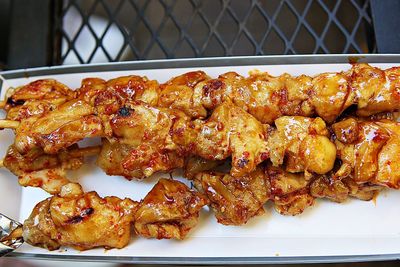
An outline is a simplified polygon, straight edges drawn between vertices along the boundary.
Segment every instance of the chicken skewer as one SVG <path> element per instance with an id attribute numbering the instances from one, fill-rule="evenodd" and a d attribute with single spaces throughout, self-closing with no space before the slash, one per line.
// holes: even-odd
<path id="1" fill-rule="evenodd" d="M 11 120 L 0 120 L 0 129 L 3 128 L 13 129 L 17 129 L 20 125 L 20 122 Z"/>
<path id="2" fill-rule="evenodd" d="M 285 125 L 275 130 L 268 125 L 262 125 L 253 117 L 227 100 L 215 109 L 211 117 L 204 121 L 200 120 L 191 121 L 183 113 L 170 109 L 156 108 L 139 102 L 127 103 L 114 114 L 110 115 L 108 121 L 101 125 L 98 120 L 89 122 L 98 126 L 88 126 L 87 129 L 101 129 L 94 134 L 105 136 L 98 163 L 108 174 L 122 175 L 128 178 L 140 178 L 147 177 L 158 171 L 168 171 L 183 166 L 183 156 L 196 155 L 209 160 L 222 160 L 232 156 L 232 175 L 238 177 L 250 172 L 260 163 L 272 155 L 276 165 L 282 165 L 284 156 L 291 155 L 292 161 L 296 166 L 295 171 L 308 171 L 323 174 L 329 171 L 333 166 L 336 151 L 332 142 L 327 138 L 328 134 L 325 123 L 320 119 L 296 117 L 282 117 L 280 124 Z M 17 150 L 22 154 L 32 149 L 37 145 L 41 146 L 45 152 L 53 154 L 65 146 L 73 143 L 64 133 L 62 141 L 58 138 L 60 130 L 57 125 L 63 126 L 63 133 L 67 124 L 58 119 L 52 132 L 35 131 L 41 129 L 43 122 L 49 122 L 54 114 L 50 112 L 28 127 L 18 128 L 15 145 Z M 71 134 L 75 141 L 94 133 L 88 130 L 87 134 Z M 53 113 L 65 115 L 64 104 L 55 109 Z M 287 150 L 281 150 L 284 146 L 274 147 L 281 142 L 287 142 Z M 292 127 L 294 132 L 286 136 L 285 127 Z M 304 154 L 301 147 L 309 147 L 313 152 Z M 320 158 L 320 153 L 325 153 L 326 157 Z M 77 120 L 81 123 L 83 118 L 79 116 Z M 103 132 L 110 131 L 108 136 Z M 49 127 L 47 123 L 43 127 Z"/>
<path id="3" fill-rule="evenodd" d="M 345 110 L 352 105 L 357 105 L 357 115 L 362 116 L 368 116 L 383 112 L 391 112 L 400 109 L 397 89 L 400 82 L 400 70 L 396 67 L 384 70 L 365 64 L 353 64 L 351 69 L 345 72 L 333 73 L 323 73 L 313 77 L 302 75 L 295 77 L 285 74 L 276 77 L 260 72 L 252 72 L 249 77 L 245 78 L 233 72 L 223 74 L 213 80 L 202 71 L 190 72 L 176 77 L 163 84 L 159 85 L 156 81 L 151 81 L 139 76 L 127 76 L 106 81 L 95 78 L 84 79 L 81 87 L 76 92 L 53 80 L 40 80 L 8 93 L 8 101 L 15 107 L 24 106 L 25 102 L 51 99 L 70 100 L 77 97 L 93 104 L 106 98 L 113 99 L 120 105 L 126 100 L 139 100 L 153 106 L 177 109 L 182 111 L 191 118 L 205 118 L 217 106 L 229 98 L 238 106 L 251 114 L 262 123 L 271 123 L 281 116 L 319 116 L 330 124 Z M 109 101 L 108 109 L 112 106 Z M 9 111 L 10 105 L 5 108 Z"/>
<path id="4" fill-rule="evenodd" d="M 142 201 L 137 202 L 127 198 L 122 200 L 116 197 L 110 197 L 100 198 L 96 192 L 83 193 L 82 188 L 76 184 L 68 184 L 64 185 L 59 196 L 54 196 L 37 204 L 32 213 L 23 225 L 23 236 L 26 242 L 34 246 L 44 247 L 49 250 L 54 250 L 64 246 L 70 246 L 79 250 L 85 250 L 97 247 L 114 248 L 122 248 L 129 244 L 132 228 L 137 235 L 148 238 L 167 239 L 173 238 L 180 240 L 184 239 L 190 230 L 197 225 L 200 211 L 207 201 L 201 194 L 190 190 L 187 186 L 180 182 L 168 179 L 160 179 L 158 182 Z"/>
<path id="5" fill-rule="evenodd" d="M 112 80 L 107 83 L 98 79 L 85 79 L 78 94 L 90 103 L 96 103 L 95 108 L 83 100 L 73 100 L 60 105 L 52 111 L 43 114 L 38 118 L 34 116 L 21 121 L 20 127 L 17 128 L 16 147 L 21 153 L 25 153 L 37 145 L 42 146 L 46 153 L 53 153 L 86 137 L 97 136 L 105 136 L 112 144 L 113 148 L 122 150 L 133 143 L 142 144 L 154 129 L 154 134 L 159 134 L 160 129 L 154 127 L 154 123 L 162 125 L 159 120 L 158 114 L 165 114 L 166 129 L 170 126 L 164 140 L 160 139 L 151 140 L 147 147 L 153 146 L 160 143 L 165 145 L 154 151 L 140 150 L 134 149 L 140 157 L 136 160 L 127 159 L 123 169 L 128 171 L 115 172 L 110 169 L 107 173 L 139 178 L 149 176 L 155 171 L 166 171 L 182 166 L 182 162 L 177 159 L 190 152 L 205 158 L 213 160 L 221 160 L 229 157 L 232 150 L 233 165 L 232 174 L 239 176 L 254 169 L 257 164 L 268 157 L 268 150 L 265 143 L 268 133 L 269 126 L 260 124 L 255 118 L 236 106 L 228 99 L 214 109 L 213 115 L 206 121 L 196 120 L 192 122 L 184 113 L 171 109 L 157 108 L 137 101 L 132 103 L 127 101 L 125 96 L 129 90 L 126 89 L 127 79 L 131 90 L 136 91 L 140 89 L 142 94 L 134 94 L 149 103 L 155 102 L 154 98 L 157 94 L 157 87 L 154 82 L 135 76 Z M 155 156 L 157 159 L 166 158 L 174 159 L 174 164 L 170 165 L 171 159 L 163 166 L 162 161 L 158 159 L 158 169 L 143 163 L 153 164 Z M 138 130 L 144 133 L 141 139 L 132 139 L 132 134 L 126 135 L 123 129 L 130 133 Z M 176 78 L 185 80 L 185 83 L 195 84 L 189 79 L 191 75 L 187 74 Z M 140 155 L 145 154 L 154 158 L 141 159 Z M 73 139 L 69 141 L 69 136 L 64 133 L 72 132 Z M 173 135 L 172 143 L 168 134 L 172 131 Z M 128 141 L 114 141 L 121 137 Z M 86 131 L 76 133 L 77 128 Z M 173 151 L 164 154 L 160 150 Z M 126 88 L 119 93 L 118 88 Z M 101 155 L 112 153 L 107 151 Z M 131 155 L 132 149 L 128 149 Z"/>
<path id="6" fill-rule="evenodd" d="M 192 118 L 201 118 L 207 116 L 207 111 L 212 110 L 228 98 L 232 99 L 234 104 L 249 112 L 263 123 L 271 123 L 278 117 L 284 115 L 300 115 L 309 116 L 315 113 L 291 111 L 293 108 L 286 107 L 282 101 L 291 105 L 302 106 L 302 102 L 291 103 L 290 91 L 292 95 L 296 88 L 309 98 L 315 102 L 306 104 L 312 110 L 322 110 L 316 113 L 329 122 L 341 114 L 344 109 L 353 103 L 345 104 L 334 99 L 355 99 L 362 102 L 361 106 L 365 109 L 374 108 L 372 112 L 365 111 L 360 113 L 367 115 L 396 109 L 395 92 L 398 77 L 396 68 L 383 71 L 365 64 L 355 64 L 349 73 L 331 73 L 318 75 L 312 79 L 303 77 L 292 78 L 286 74 L 279 77 L 273 77 L 266 74 L 257 73 L 248 78 L 250 82 L 244 82 L 245 78 L 232 73 L 222 75 L 218 80 L 212 80 L 202 72 L 192 72 L 177 77 L 160 86 L 154 81 L 150 81 L 145 78 L 134 76 L 121 77 L 106 82 L 100 79 L 86 79 L 74 96 L 96 106 L 94 113 L 100 116 L 104 113 L 109 114 L 115 112 L 122 107 L 125 101 L 140 100 L 153 106 L 166 107 L 180 110 Z M 70 95 L 72 91 L 53 81 L 42 80 L 30 84 L 15 91 L 11 98 L 14 104 L 33 96 L 34 100 L 41 99 L 31 93 L 33 87 L 36 93 L 44 88 L 44 92 L 49 91 L 47 83 L 51 84 L 51 91 L 55 97 L 66 99 L 65 94 Z M 265 108 L 267 107 L 287 110 L 270 119 L 260 118 L 260 116 L 269 116 L 275 113 Z M 255 94 L 259 97 L 272 97 L 271 99 L 257 100 L 246 99 L 242 97 Z M 370 94 L 379 96 L 376 107 Z M 358 97 L 365 95 L 367 90 L 371 91 L 367 100 Z M 290 100 L 274 101 L 283 95 Z M 247 91 L 252 88 L 260 88 L 255 91 Z M 250 106 L 254 107 L 255 112 L 251 112 Z M 308 86 L 300 86 L 303 82 Z M 47 94 L 41 93 L 40 98 Z M 323 109 L 329 109 L 325 114 Z M 332 112 L 338 110 L 338 104 L 340 112 Z M 199 111 L 200 107 L 203 107 L 203 111 Z"/>

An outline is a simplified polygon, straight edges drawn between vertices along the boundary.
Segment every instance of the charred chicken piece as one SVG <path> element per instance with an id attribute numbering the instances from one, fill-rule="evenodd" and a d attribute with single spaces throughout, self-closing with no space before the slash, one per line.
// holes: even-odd
<path id="1" fill-rule="evenodd" d="M 274 202 L 276 211 L 283 215 L 290 215 L 294 216 L 303 213 L 306 208 L 311 207 L 314 203 L 314 197 L 311 195 L 309 187 L 309 181 L 306 180 L 303 173 L 291 173 L 286 171 L 281 168 L 268 165 L 266 168 L 265 173 L 270 184 L 270 199 Z"/>
<path id="2" fill-rule="evenodd" d="M 66 101 L 75 98 L 75 92 L 63 84 L 53 79 L 43 79 L 41 80 L 37 80 L 26 85 L 16 88 L 10 88 L 6 93 L 6 102 L 5 109 L 8 113 L 11 109 L 21 107 L 25 103 L 31 101 L 49 100 L 52 101 L 57 99 Z"/>
<path id="3" fill-rule="evenodd" d="M 354 64 L 352 70 L 352 77 L 351 84 L 352 90 L 356 91 L 358 96 L 357 103 L 357 114 L 360 116 L 368 116 L 382 112 L 394 111 L 400 108 L 400 67 L 395 67 L 384 70 L 365 64 Z"/>
<path id="4" fill-rule="evenodd" d="M 84 100 L 96 109 L 96 114 L 99 115 L 103 114 L 110 115 L 117 112 L 120 108 L 124 106 L 126 102 L 138 100 L 153 106 L 157 105 L 158 100 L 160 93 L 159 85 L 157 81 L 147 79 L 146 77 L 132 75 L 130 76 L 126 76 L 120 77 L 106 81 L 98 78 L 87 78 L 82 81 L 82 84 L 78 91 L 78 98 Z"/>
<path id="5" fill-rule="evenodd" d="M 98 117 L 94 115 L 94 108 L 82 100 L 72 100 L 61 105 L 52 111 L 41 115 L 37 117 L 33 116 L 22 121 L 16 131 L 15 146 L 18 151 L 23 154 L 27 153 L 35 147 L 39 147 L 43 148 L 44 152 L 50 154 L 55 154 L 60 150 L 68 147 L 87 137 L 92 137 L 101 136 L 103 132 L 102 122 Z"/>
<path id="6" fill-rule="evenodd" d="M 181 112 L 163 108 L 155 108 L 142 102 L 137 101 L 128 103 L 121 107 L 117 113 L 110 116 L 110 126 L 112 131 L 112 135 L 109 142 L 105 140 L 101 154 L 98 163 L 108 174 L 115 174 L 122 175 L 128 178 L 142 178 L 147 177 L 158 171 L 169 171 L 176 168 L 183 167 L 184 161 L 181 149 L 173 140 L 174 125 L 181 120 L 186 121 L 188 118 Z"/>
<path id="7" fill-rule="evenodd" d="M 387 120 L 367 121 L 357 120 L 350 118 L 333 125 L 338 153 L 338 157 L 342 162 L 340 169 L 334 174 L 334 179 L 339 180 L 350 176 L 358 184 L 362 184 L 366 183 L 400 189 L 400 161 L 397 160 L 397 156 L 400 151 L 400 136 L 399 123 Z"/>
<path id="8" fill-rule="evenodd" d="M 334 180 L 329 176 L 325 175 L 319 177 L 313 181 L 310 186 L 311 196 L 318 198 L 326 198 L 339 203 L 343 202 L 348 199 L 349 196 L 362 200 L 367 201 L 372 200 L 374 196 L 378 194 L 383 187 L 369 184 L 357 184 L 351 177 L 347 177 L 341 180 Z"/>
<path id="9" fill-rule="evenodd" d="M 202 94 L 202 90 L 197 86 L 200 82 L 211 79 L 202 71 L 195 71 L 193 72 L 189 72 L 179 76 L 173 78 L 160 86 L 160 93 L 158 101 L 158 106 L 168 108 L 176 109 L 181 111 L 192 118 L 205 118 L 207 115 L 207 111 L 203 105 L 201 100 Z"/>
<path id="10" fill-rule="evenodd" d="M 197 125 L 200 130 L 194 145 L 195 154 L 206 159 L 213 160 L 222 160 L 230 156 L 232 157 L 232 164 L 231 175 L 235 177 L 240 177 L 255 170 L 256 166 L 263 161 L 268 158 L 267 141 L 269 125 L 262 124 L 242 109 L 236 106 L 229 100 L 219 105 L 213 112 L 210 118 L 203 122 L 201 122 Z"/>
<path id="11" fill-rule="evenodd" d="M 7 112 L 6 120 L 21 121 L 32 116 L 38 116 L 53 110 L 62 104 L 74 98 L 75 96 L 75 92 L 71 90 L 66 86 L 53 79 L 46 79 L 42 80 L 38 80 L 21 87 L 8 89 L 4 108 Z"/>
<path id="12" fill-rule="evenodd" d="M 245 224 L 253 217 L 264 214 L 265 211 L 263 207 L 264 204 L 269 198 L 268 194 L 269 190 L 265 175 L 262 167 L 258 167 L 256 170 L 246 175 L 239 177 L 234 177 L 228 174 L 212 172 L 202 172 L 197 174 L 194 179 L 195 187 L 201 192 L 207 196 L 211 203 L 210 205 L 212 208 L 219 223 L 226 225 L 241 225 Z"/>
<path id="13" fill-rule="evenodd" d="M 267 73 L 256 72 L 252 72 L 248 78 L 246 78 L 234 72 L 229 72 L 219 76 L 217 79 L 204 79 L 196 84 L 192 92 L 192 99 L 200 108 L 200 105 L 208 111 L 212 111 L 219 105 L 229 99 L 237 106 L 243 109 L 262 123 L 271 123 L 280 116 L 285 115 L 301 115 L 308 116 L 312 114 L 312 110 L 304 101 L 309 97 L 306 93 L 311 86 L 311 78 L 303 75 L 298 77 L 292 77 L 287 74 L 275 78 Z"/>
<path id="14" fill-rule="evenodd" d="M 327 173 L 333 168 L 336 157 L 336 148 L 329 138 L 329 133 L 324 122 L 321 118 L 309 118 L 297 116 L 285 116 L 275 120 L 276 129 L 270 136 L 268 140 L 268 146 L 270 150 L 270 158 L 274 166 L 281 166 L 286 159 L 286 170 L 293 173 L 306 171 L 321 174 Z"/>
<path id="15" fill-rule="evenodd" d="M 160 179 L 158 182 L 140 203 L 134 217 L 134 227 L 136 234 L 147 238 L 168 239 L 184 239 L 190 230 L 197 225 L 200 211 L 202 207 L 208 203 L 205 197 L 199 193 L 192 191 L 185 185 L 178 181 L 167 179 Z"/>
<path id="16" fill-rule="evenodd" d="M 66 177 L 66 170 L 74 170 L 80 168 L 84 162 L 84 157 L 98 153 L 98 147 L 79 148 L 76 144 L 65 150 L 60 151 L 58 154 L 45 154 L 41 148 L 35 148 L 24 154 L 20 154 L 12 144 L 9 148 L 3 162 L 4 166 L 10 171 L 18 177 L 18 183 L 22 186 L 40 187 L 50 194 L 56 194 L 60 193 L 62 186 L 70 182 Z"/>
<path id="17" fill-rule="evenodd" d="M 128 199 L 122 200 L 116 197 L 109 197 L 101 198 L 95 192 L 83 193 L 79 185 L 75 184 L 67 184 L 62 189 L 61 196 L 54 196 L 43 201 L 36 205 L 32 213 L 24 223 L 23 230 L 23 236 L 25 241 L 32 245 L 43 247 L 49 250 L 54 250 L 63 246 L 72 247 L 79 250 L 85 250 L 97 247 L 114 248 L 124 248 L 129 242 L 131 234 L 131 225 L 136 208 L 138 203 Z"/>

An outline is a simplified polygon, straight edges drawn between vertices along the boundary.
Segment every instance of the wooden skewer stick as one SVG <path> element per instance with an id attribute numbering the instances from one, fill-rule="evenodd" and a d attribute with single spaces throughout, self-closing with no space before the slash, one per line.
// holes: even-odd
<path id="1" fill-rule="evenodd" d="M 0 120 L 0 129 L 3 128 L 9 128 L 14 129 L 18 128 L 18 127 L 20 124 L 20 122 L 11 120 Z"/>
<path id="2" fill-rule="evenodd" d="M 100 154 L 101 146 L 90 146 L 92 147 L 88 147 L 73 149 L 67 152 L 70 157 L 90 156 L 91 156 Z M 2 159 L 0 159 L 0 168 L 4 168 L 4 160 Z"/>
<path id="3" fill-rule="evenodd" d="M 89 146 L 91 147 L 87 147 L 74 149 L 68 152 L 68 153 L 71 157 L 88 156 L 96 155 L 100 153 L 101 147 L 102 146 Z"/>
<path id="4" fill-rule="evenodd" d="M 0 109 L 3 109 L 6 105 L 6 101 L 0 101 Z"/>

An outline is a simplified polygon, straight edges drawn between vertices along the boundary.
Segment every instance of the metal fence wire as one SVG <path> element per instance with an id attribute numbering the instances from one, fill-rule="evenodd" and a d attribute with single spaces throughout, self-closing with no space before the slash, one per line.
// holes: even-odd
<path id="1" fill-rule="evenodd" d="M 370 0 L 197 0 L 80 0 L 64 0 L 61 12 L 61 19 L 57 20 L 55 27 L 61 37 L 61 51 L 58 64 L 119 61 L 123 60 L 241 55 L 293 54 L 312 53 L 366 53 L 375 52 L 376 48 L 370 9 Z"/>

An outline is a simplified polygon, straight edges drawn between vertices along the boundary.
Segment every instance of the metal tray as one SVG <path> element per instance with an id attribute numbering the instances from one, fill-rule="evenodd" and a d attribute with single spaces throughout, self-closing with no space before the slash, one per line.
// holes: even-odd
<path id="1" fill-rule="evenodd" d="M 300 216 L 288 217 L 278 215 L 268 206 L 268 215 L 253 219 L 248 225 L 241 227 L 228 227 L 217 224 L 212 214 L 205 210 L 201 215 L 201 223 L 192 231 L 188 240 L 182 242 L 162 240 L 148 240 L 135 237 L 126 249 L 106 251 L 101 249 L 79 252 L 72 250 L 50 252 L 25 245 L 9 256 L 13 257 L 84 261 L 106 261 L 135 263 L 190 264 L 237 264 L 351 262 L 400 259 L 400 214 L 397 203 L 400 203 L 400 193 L 392 190 L 381 194 L 376 203 L 353 200 L 342 204 L 337 204 L 327 201 L 320 201 L 313 207 Z M 311 75 L 327 71 L 340 71 L 350 67 L 349 62 L 369 62 L 383 68 L 400 64 L 400 55 L 319 55 L 236 57 L 126 62 L 102 64 L 52 67 L 0 72 L 1 97 L 4 97 L 5 88 L 22 84 L 41 78 L 51 77 L 59 80 L 72 88 L 78 88 L 82 78 L 99 76 L 106 79 L 129 74 L 145 75 L 163 82 L 172 77 L 191 70 L 203 69 L 212 77 L 227 71 L 236 71 L 242 74 L 256 68 L 276 75 L 285 72 L 293 74 L 307 74 Z M 113 195 L 130 197 L 138 200 L 148 192 L 157 179 L 157 176 L 141 182 L 130 182 L 120 177 L 108 177 L 92 164 L 88 164 L 70 176 L 82 184 L 85 190 L 96 190 L 101 195 Z M 0 212 L 21 221 L 29 214 L 33 206 L 48 196 L 39 189 L 18 187 L 16 178 L 6 170 L 0 170 Z M 3 155 L 14 136 L 11 131 L 2 131 L 0 135 L 0 155 Z"/>

